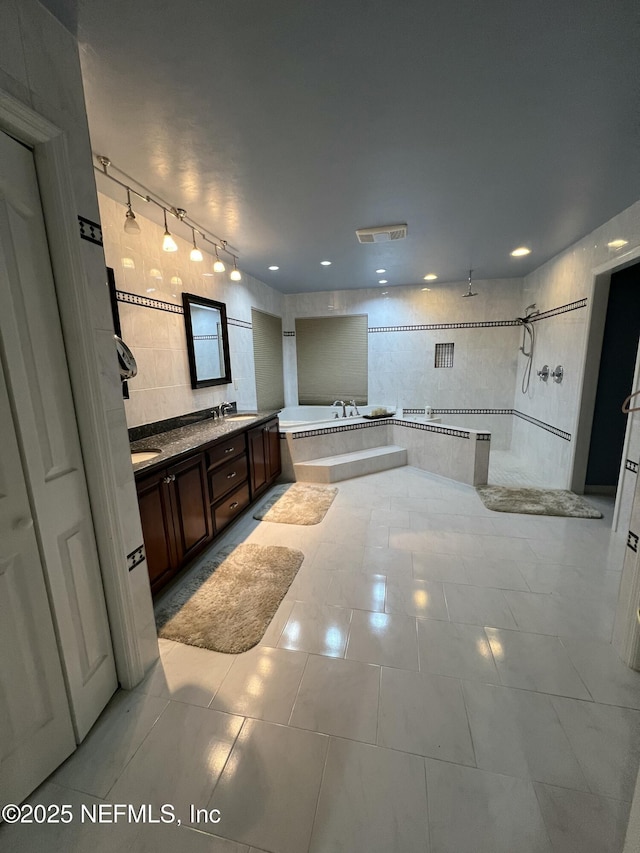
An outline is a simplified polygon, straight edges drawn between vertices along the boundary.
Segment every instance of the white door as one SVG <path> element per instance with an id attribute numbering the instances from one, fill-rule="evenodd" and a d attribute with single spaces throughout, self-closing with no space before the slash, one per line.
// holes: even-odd
<path id="1" fill-rule="evenodd" d="M 3 345 L 6 380 L 13 408 L 25 475 L 35 515 L 36 528 L 76 737 L 81 742 L 116 688 L 117 681 L 90 506 L 63 341 L 32 152 L 0 132 L 0 336 Z"/>
<path id="2" fill-rule="evenodd" d="M 0 805 L 9 802 L 19 803 L 75 749 L 75 740 L 35 531 L 3 372 L 0 368 Z"/>

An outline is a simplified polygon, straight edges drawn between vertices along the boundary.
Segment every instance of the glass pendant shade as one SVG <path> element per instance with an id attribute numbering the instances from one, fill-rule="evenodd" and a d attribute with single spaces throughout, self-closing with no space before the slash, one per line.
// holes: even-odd
<path id="1" fill-rule="evenodd" d="M 230 279 L 234 281 L 240 281 L 241 279 L 241 274 L 240 272 L 234 264 L 234 268 L 231 272 L 230 275 Z"/>
<path id="2" fill-rule="evenodd" d="M 203 262 L 203 255 L 199 248 L 197 247 L 195 235 L 195 230 L 196 229 L 192 228 L 192 236 L 193 246 L 190 253 L 190 260 L 194 262 Z"/>
<path id="3" fill-rule="evenodd" d="M 163 251 L 168 252 L 176 252 L 178 249 L 177 245 L 174 239 L 168 230 L 165 230 L 162 247 Z"/>
<path id="4" fill-rule="evenodd" d="M 125 217 L 124 230 L 127 234 L 134 235 L 140 234 L 141 229 L 136 219 L 135 215 L 129 206 Z"/>

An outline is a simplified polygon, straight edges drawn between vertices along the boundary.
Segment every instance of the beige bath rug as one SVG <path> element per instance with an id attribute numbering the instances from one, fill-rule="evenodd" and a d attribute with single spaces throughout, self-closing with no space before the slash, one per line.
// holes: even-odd
<path id="1" fill-rule="evenodd" d="M 267 501 L 255 511 L 253 517 L 258 520 L 288 524 L 313 525 L 321 522 L 338 492 L 337 488 L 305 483 L 295 483 L 278 486 Z"/>
<path id="2" fill-rule="evenodd" d="M 499 512 L 584 518 L 602 518 L 602 514 L 579 495 L 567 490 L 528 488 L 519 488 L 487 485 L 477 487 L 477 491 L 484 504 L 488 509 Z"/>
<path id="3" fill-rule="evenodd" d="M 252 544 L 242 544 L 221 549 L 216 556 L 203 565 L 157 612 L 156 619 L 160 637 L 220 652 L 235 654 L 248 650 L 260 641 L 303 561 L 304 555 L 300 551 L 280 546 L 264 546 Z"/>

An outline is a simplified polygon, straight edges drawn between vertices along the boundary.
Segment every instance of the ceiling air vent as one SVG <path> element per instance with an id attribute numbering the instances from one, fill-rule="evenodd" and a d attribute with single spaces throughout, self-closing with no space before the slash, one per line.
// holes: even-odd
<path id="1" fill-rule="evenodd" d="M 407 235 L 407 223 L 404 224 L 381 226 L 370 228 L 365 228 L 356 230 L 357 237 L 360 243 L 376 243 L 404 239 Z"/>

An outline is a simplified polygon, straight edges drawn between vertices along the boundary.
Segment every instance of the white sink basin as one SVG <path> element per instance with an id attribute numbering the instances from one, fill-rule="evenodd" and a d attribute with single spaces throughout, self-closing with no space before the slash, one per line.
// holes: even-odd
<path id="1" fill-rule="evenodd" d="M 154 458 L 158 456 L 163 451 L 152 449 L 145 450 L 135 451 L 131 452 L 131 459 L 133 464 L 141 462 L 149 461 Z"/>

